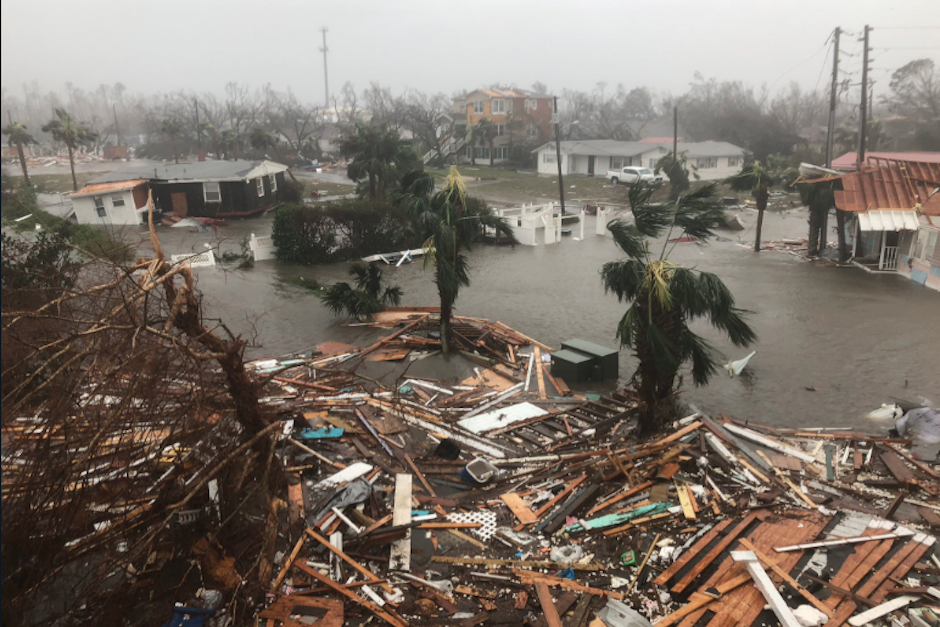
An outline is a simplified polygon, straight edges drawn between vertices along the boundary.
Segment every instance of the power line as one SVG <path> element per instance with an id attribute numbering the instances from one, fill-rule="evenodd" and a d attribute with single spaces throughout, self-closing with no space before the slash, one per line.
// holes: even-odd
<path id="1" fill-rule="evenodd" d="M 920 47 L 882 47 L 872 48 L 872 50 L 890 51 L 893 50 L 940 50 L 940 47 L 936 46 L 922 46 Z"/>
<path id="2" fill-rule="evenodd" d="M 902 26 L 900 27 L 877 27 L 877 30 L 940 30 L 940 26 Z"/>
<path id="3" fill-rule="evenodd" d="M 821 47 L 809 57 L 796 65 L 779 76 L 770 86 L 762 99 L 761 104 L 762 105 L 767 96 L 776 84 L 784 77 L 788 74 L 807 63 L 817 56 L 821 51 L 827 48 L 827 46 L 831 46 L 832 32 Z M 826 56 L 828 57 L 828 52 Z"/>

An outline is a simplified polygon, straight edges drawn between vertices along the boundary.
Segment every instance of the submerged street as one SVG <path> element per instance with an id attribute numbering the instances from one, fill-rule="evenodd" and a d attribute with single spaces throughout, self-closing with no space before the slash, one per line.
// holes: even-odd
<path id="1" fill-rule="evenodd" d="M 677 244 L 672 260 L 719 274 L 733 292 L 740 307 L 753 311 L 750 319 L 759 336 L 755 355 L 743 377 L 730 379 L 725 370 L 716 374 L 707 388 L 694 388 L 689 380 L 683 387 L 683 399 L 707 413 L 723 412 L 737 419 L 778 426 L 820 426 L 886 430 L 890 425 L 870 421 L 864 416 L 894 396 L 919 402 L 921 395 L 936 403 L 940 390 L 936 367 L 940 322 L 940 294 L 897 276 L 867 274 L 859 269 L 814 265 L 782 251 L 751 252 L 753 229 L 740 232 L 719 231 L 719 240 L 704 246 L 689 243 Z M 478 245 L 471 257 L 471 286 L 459 292 L 457 314 L 499 320 L 554 347 L 571 338 L 580 338 L 615 348 L 615 328 L 626 307 L 604 293 L 599 274 L 602 264 L 618 257 L 612 238 L 595 236 L 595 218 L 587 216 L 584 242 L 567 237 L 559 245 L 502 247 Z M 315 296 L 285 281 L 302 276 L 326 284 L 347 279 L 347 263 L 310 268 L 265 261 L 243 271 L 203 268 L 196 271 L 199 288 L 206 294 L 210 315 L 221 317 L 230 327 L 246 334 L 257 333 L 257 345 L 250 350 L 251 357 L 278 356 L 333 340 L 364 346 L 379 337 L 375 329 L 342 326 L 345 320 L 332 316 Z M 222 250 L 238 251 L 244 235 L 269 233 L 270 218 L 232 222 L 217 235 L 161 227 L 158 232 L 168 254 L 203 249 L 203 242 L 218 241 Z M 433 275 L 420 261 L 399 267 L 384 266 L 386 281 L 404 289 L 403 306 L 425 306 L 437 304 Z M 806 237 L 805 213 L 796 209 L 788 213 L 769 213 L 765 219 L 764 240 Z M 748 352 L 735 348 L 702 325 L 699 329 L 729 359 L 738 359 Z M 625 348 L 620 359 L 620 385 L 632 374 L 636 362 Z M 742 217 L 753 225 L 753 214 L 743 213 Z"/>

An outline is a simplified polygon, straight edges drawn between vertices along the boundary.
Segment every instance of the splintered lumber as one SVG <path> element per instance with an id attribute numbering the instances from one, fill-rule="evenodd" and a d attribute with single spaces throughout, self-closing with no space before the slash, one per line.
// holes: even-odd
<path id="1" fill-rule="evenodd" d="M 540 517 L 577 488 L 587 478 L 587 474 L 583 474 L 570 483 L 549 501 L 539 508 L 534 514 L 537 519 Z"/>
<path id="2" fill-rule="evenodd" d="M 405 473 L 398 473 L 396 476 L 394 496 L 394 506 L 392 522 L 394 526 L 411 524 L 412 498 L 412 475 Z M 410 572 L 410 559 L 412 551 L 411 536 L 411 531 L 409 528 L 405 533 L 405 537 L 393 543 L 390 550 L 390 569 Z"/>
<path id="3" fill-rule="evenodd" d="M 358 604 L 395 627 L 408 627 L 408 623 L 399 616 L 390 610 L 386 610 L 356 594 L 342 585 L 323 575 L 315 569 L 309 567 L 302 562 L 296 562 L 295 565 L 308 575 L 350 600 Z"/>
<path id="4" fill-rule="evenodd" d="M 655 550 L 658 542 L 662 534 L 657 533 L 647 553 L 639 566 L 633 579 L 624 593 L 628 596 L 638 581 L 650 557 Z"/>
<path id="5" fill-rule="evenodd" d="M 517 494 L 511 492 L 503 494 L 499 497 L 516 517 L 523 526 L 537 522 L 538 518 L 525 503 L 521 497 Z"/>
<path id="6" fill-rule="evenodd" d="M 674 562 L 653 581 L 658 585 L 663 586 L 683 568 L 688 563 L 718 537 L 719 534 L 726 528 L 732 524 L 733 520 L 727 517 L 716 525 L 692 546 L 681 554 L 678 559 Z"/>
<path id="7" fill-rule="evenodd" d="M 859 536 L 848 538 L 835 539 L 774 548 L 775 551 L 782 552 L 812 549 L 873 541 L 902 538 L 915 535 L 915 532 L 900 527 L 897 532 L 868 536 Z"/>
<path id="8" fill-rule="evenodd" d="M 773 611 L 784 627 L 802 627 L 800 622 L 796 618 L 762 567 L 754 553 L 750 551 L 732 551 L 732 558 L 737 562 L 743 562 L 758 588 L 770 605 Z"/>
<path id="9" fill-rule="evenodd" d="M 596 571 L 601 569 L 595 564 L 562 563 L 550 561 L 523 560 L 459 557 L 433 555 L 430 562 L 470 566 L 486 566 L 490 567 L 503 566 L 511 566 L 517 568 L 532 568 L 561 570 L 569 567 L 576 571 Z"/>
<path id="10" fill-rule="evenodd" d="M 757 454 L 768 463 L 776 475 L 802 500 L 812 509 L 818 509 L 818 505 L 806 496 L 801 489 L 797 486 L 776 466 L 770 460 L 762 451 L 757 451 Z"/>
<path id="11" fill-rule="evenodd" d="M 731 530 L 725 534 L 715 546 L 678 582 L 672 588 L 673 592 L 682 592 L 729 546 L 757 519 L 763 520 L 770 514 L 765 511 L 757 511 L 749 514 Z"/>
<path id="12" fill-rule="evenodd" d="M 405 452 L 404 456 L 405 460 L 426 490 L 431 497 L 436 498 L 437 495 L 424 476 L 420 471 L 409 454 Z"/>
<path id="13" fill-rule="evenodd" d="M 684 485 L 680 485 L 678 482 L 673 485 L 675 485 L 679 501 L 682 508 L 683 514 L 686 519 L 696 519 L 696 513 L 690 496 Z"/>
<path id="14" fill-rule="evenodd" d="M 541 350 L 537 345 L 534 349 L 537 382 L 539 393 L 539 399 L 546 400 L 547 398 L 545 383 L 543 375 L 543 366 L 541 356 Z"/>
<path id="15" fill-rule="evenodd" d="M 856 627 L 866 625 L 875 620 L 892 612 L 902 608 L 919 599 L 917 595 L 904 595 L 891 600 L 854 616 L 848 620 L 849 625 Z"/>
<path id="16" fill-rule="evenodd" d="M 926 465 L 919 461 L 903 451 L 890 444 L 885 443 L 884 446 L 898 454 L 910 463 L 933 478 L 940 479 L 940 474 L 934 471 Z"/>
<path id="17" fill-rule="evenodd" d="M 586 593 L 595 596 L 605 596 L 619 600 L 623 600 L 623 595 L 615 591 L 589 587 L 564 578 L 556 577 L 523 570 L 513 569 L 513 574 L 521 580 L 524 584 L 530 585 L 540 582 L 550 587 L 560 587 L 567 590 Z"/>
<path id="18" fill-rule="evenodd" d="M 305 538 L 301 535 L 290 554 L 284 563 L 275 581 L 271 587 L 271 591 L 276 592 L 286 577 L 293 563 L 303 546 Z"/>
<path id="19" fill-rule="evenodd" d="M 339 558 L 343 560 L 372 583 L 378 583 L 381 579 L 373 573 L 348 556 L 341 550 L 335 547 L 327 540 L 308 527 L 305 533 L 318 542 Z M 393 593 L 394 589 L 386 583 L 380 586 L 389 593 Z"/>
<path id="20" fill-rule="evenodd" d="M 549 534 L 553 533 L 565 523 L 567 516 L 575 514 L 589 502 L 600 489 L 600 485 L 592 484 L 585 488 L 581 489 L 568 500 L 535 527 L 534 531 L 538 533 L 543 531 Z"/>
<path id="21" fill-rule="evenodd" d="M 741 545 L 754 554 L 760 562 L 770 568 L 805 599 L 816 608 L 831 618 L 833 614 L 832 610 L 813 595 L 802 585 L 789 575 L 789 573 L 777 564 L 773 562 L 765 555 L 757 549 L 755 545 L 745 538 L 740 539 Z"/>
<path id="22" fill-rule="evenodd" d="M 534 585 L 543 613 L 546 623 L 550 627 L 563 627 L 559 614 L 552 599 L 551 593 L 548 587 L 545 583 L 536 581 Z"/>
<path id="23" fill-rule="evenodd" d="M 913 474 L 907 467 L 894 450 L 882 450 L 880 454 L 881 459 L 892 475 L 901 483 L 911 483 L 914 479 Z"/>
<path id="24" fill-rule="evenodd" d="M 597 504 L 589 510 L 586 515 L 590 516 L 597 512 L 607 508 L 612 505 L 637 494 L 650 487 L 653 485 L 653 481 L 646 481 L 620 494 L 619 494 Z"/>
<path id="25" fill-rule="evenodd" d="M 767 448 L 789 455 L 809 464 L 815 463 L 815 458 L 803 452 L 787 446 L 768 438 L 748 429 L 729 423 L 725 423 L 724 428 L 733 433 Z"/>

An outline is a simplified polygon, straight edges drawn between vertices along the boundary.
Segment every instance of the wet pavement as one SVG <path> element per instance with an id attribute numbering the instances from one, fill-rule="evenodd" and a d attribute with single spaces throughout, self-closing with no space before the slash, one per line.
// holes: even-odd
<path id="1" fill-rule="evenodd" d="M 754 239 L 751 229 L 739 233 L 721 231 L 722 242 L 676 245 L 672 260 L 716 273 L 728 284 L 741 307 L 753 311 L 750 321 L 760 336 L 745 377 L 731 379 L 722 371 L 703 389 L 685 385 L 683 399 L 706 411 L 777 426 L 847 426 L 875 428 L 863 415 L 895 396 L 917 400 L 920 395 L 940 402 L 940 374 L 937 358 L 940 341 L 940 294 L 894 275 L 869 275 L 858 269 L 812 264 L 784 252 L 768 251 L 756 254 L 744 247 Z M 471 258 L 472 285 L 460 292 L 456 313 L 501 321 L 552 346 L 575 337 L 614 347 L 614 331 L 626 307 L 604 293 L 599 274 L 602 263 L 620 257 L 610 237 L 594 236 L 594 217 L 586 218 L 584 242 L 566 238 L 562 243 L 545 247 L 477 247 Z M 248 270 L 197 269 L 198 287 L 205 293 L 209 316 L 221 318 L 232 328 L 256 338 L 251 356 L 276 356 L 308 348 L 326 339 L 365 345 L 380 335 L 364 327 L 343 327 L 311 294 L 285 281 L 300 276 L 326 284 L 346 279 L 347 263 L 308 268 L 265 261 Z M 204 242 L 214 242 L 224 250 L 238 251 L 248 233 L 269 234 L 271 217 L 232 223 L 217 235 L 160 227 L 159 234 L 168 254 L 202 250 Z M 398 268 L 386 267 L 386 278 L 404 289 L 403 305 L 436 305 L 433 275 L 420 261 Z M 797 210 L 784 214 L 767 214 L 764 238 L 805 237 L 805 212 Z M 750 351 L 737 348 L 703 324 L 698 329 L 732 360 Z M 631 375 L 636 364 L 629 350 L 621 350 L 620 381 Z M 755 215 L 745 211 L 742 216 L 753 225 Z"/>

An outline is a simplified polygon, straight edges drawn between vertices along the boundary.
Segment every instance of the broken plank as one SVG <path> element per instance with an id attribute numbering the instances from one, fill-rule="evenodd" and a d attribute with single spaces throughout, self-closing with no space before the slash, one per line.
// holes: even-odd
<path id="1" fill-rule="evenodd" d="M 590 587 L 578 583 L 570 580 L 553 576 L 545 575 L 529 571 L 513 569 L 513 574 L 517 576 L 523 583 L 530 584 L 540 582 L 550 587 L 560 587 L 567 590 L 586 593 L 595 596 L 605 596 L 619 600 L 623 600 L 623 595 L 615 591 Z"/>
<path id="2" fill-rule="evenodd" d="M 749 514 L 721 538 L 717 545 L 712 548 L 684 577 L 671 588 L 674 592 L 682 592 L 729 546 L 756 520 L 764 520 L 769 514 L 769 512 L 762 510 Z"/>
<path id="3" fill-rule="evenodd" d="M 914 595 L 904 595 L 872 608 L 854 616 L 848 620 L 849 625 L 856 627 L 866 625 L 879 618 L 902 608 L 919 599 L 919 597 Z"/>
<path id="4" fill-rule="evenodd" d="M 797 619 L 776 588 L 764 570 L 754 553 L 750 551 L 732 551 L 731 555 L 735 562 L 743 562 L 758 588 L 770 605 L 774 613 L 784 627 L 803 627 Z"/>
<path id="5" fill-rule="evenodd" d="M 344 553 L 343 551 L 335 547 L 327 540 L 308 527 L 305 532 L 308 535 L 326 548 L 331 552 L 351 566 L 355 570 L 372 582 L 377 583 L 381 578 L 377 576 Z M 392 594 L 395 590 L 387 584 L 381 584 L 381 588 Z"/>
<path id="6" fill-rule="evenodd" d="M 788 572 L 757 549 L 755 545 L 746 538 L 742 538 L 739 543 L 753 553 L 761 563 L 770 568 L 805 599 L 816 608 L 831 618 L 833 614 L 832 610 L 813 595 L 803 586 L 792 577 L 790 576 Z"/>
<path id="7" fill-rule="evenodd" d="M 658 585 L 663 586 L 683 568 L 688 563 L 718 537 L 723 530 L 732 524 L 733 520 L 728 517 L 717 524 L 692 546 L 681 554 L 678 559 L 674 562 L 653 581 Z"/>
<path id="8" fill-rule="evenodd" d="M 583 564 L 536 560 L 521 560 L 490 558 L 484 558 L 456 557 L 435 555 L 431 557 L 431 562 L 467 566 L 485 566 L 489 567 L 506 566 L 521 568 L 555 569 L 560 570 L 569 567 L 576 571 L 596 571 L 601 569 L 595 564 Z"/>
<path id="9" fill-rule="evenodd" d="M 904 483 L 911 483 L 914 479 L 913 473 L 907 467 L 894 450 L 880 450 L 880 457 L 882 461 L 897 481 Z"/>
<path id="10" fill-rule="evenodd" d="M 537 383 L 539 392 L 539 399 L 546 400 L 547 396 L 544 378 L 543 375 L 543 366 L 541 356 L 541 350 L 537 345 L 534 349 L 536 370 Z"/>
<path id="11" fill-rule="evenodd" d="M 534 586 L 544 615 L 536 623 L 537 626 L 540 621 L 544 620 L 544 624 L 548 627 L 563 627 L 560 616 L 561 611 L 554 602 L 548 586 L 540 582 L 536 582 Z M 575 595 L 571 595 L 572 603 Z M 559 599 L 559 607 L 561 604 L 561 599 Z"/>
<path id="12" fill-rule="evenodd" d="M 516 517 L 522 525 L 532 524 L 538 521 L 538 518 L 525 503 L 520 496 L 511 492 L 503 494 L 499 497 Z"/>
<path id="13" fill-rule="evenodd" d="M 410 455 L 406 452 L 404 455 L 405 460 L 426 490 L 431 497 L 436 498 L 437 494 L 417 467 Z"/>
<path id="14" fill-rule="evenodd" d="M 308 575 L 350 600 L 358 604 L 395 627 L 409 627 L 408 623 L 399 616 L 390 610 L 386 610 L 371 602 L 363 598 L 312 568 L 301 562 L 298 562 L 294 564 Z"/>
<path id="15" fill-rule="evenodd" d="M 412 475 L 404 473 L 397 473 L 395 482 L 393 520 L 393 526 L 406 525 L 411 524 L 412 498 Z M 405 537 L 394 542 L 390 550 L 390 569 L 410 572 L 410 560 L 412 551 L 411 536 L 411 531 L 409 528 L 405 533 Z"/>

